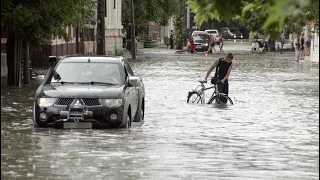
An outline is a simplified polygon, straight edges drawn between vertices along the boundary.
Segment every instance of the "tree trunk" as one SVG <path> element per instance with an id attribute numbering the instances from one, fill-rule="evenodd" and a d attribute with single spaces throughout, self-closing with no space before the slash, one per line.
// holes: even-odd
<path id="1" fill-rule="evenodd" d="M 16 55 L 14 59 L 15 59 L 14 63 L 15 67 L 15 86 L 19 86 L 20 87 L 22 86 L 21 82 L 22 78 L 21 73 L 22 69 L 21 64 L 21 54 L 22 46 L 20 38 L 16 35 L 15 42 L 15 47 L 16 51 L 15 54 Z"/>
<path id="2" fill-rule="evenodd" d="M 29 68 L 30 70 L 29 50 L 29 45 L 26 45 L 26 48 L 24 54 L 24 64 L 23 62 L 24 66 L 24 70 L 23 73 L 24 71 L 23 77 L 24 75 L 24 84 L 30 84 L 30 72 Z"/>
<path id="3" fill-rule="evenodd" d="M 180 14 L 180 10 L 179 13 L 179 14 L 175 16 L 174 27 L 174 44 L 176 49 L 182 50 L 183 49 L 182 45 L 183 47 L 182 36 L 182 30 L 181 32 L 182 26 L 182 22 Z"/>
<path id="4" fill-rule="evenodd" d="M 20 84 L 21 76 L 20 78 L 21 72 L 21 52 L 21 40 L 19 39 L 14 31 L 9 31 L 8 34 L 8 39 L 6 44 L 7 56 L 8 78 L 7 76 L 7 85 L 12 86 L 19 86 Z"/>
<path id="5" fill-rule="evenodd" d="M 7 85 L 11 86 L 14 85 L 15 85 L 14 76 L 15 69 L 14 68 L 15 47 L 15 36 L 14 32 L 10 31 L 8 33 L 8 38 L 6 43 L 7 61 L 8 74 L 7 75 Z"/>
<path id="6" fill-rule="evenodd" d="M 76 54 L 80 54 L 80 49 L 79 36 L 79 26 L 77 26 L 76 29 Z"/>

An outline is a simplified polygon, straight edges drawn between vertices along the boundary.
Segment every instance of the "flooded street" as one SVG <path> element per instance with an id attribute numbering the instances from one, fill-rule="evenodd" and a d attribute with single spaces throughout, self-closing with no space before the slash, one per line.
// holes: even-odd
<path id="1" fill-rule="evenodd" d="M 273 53 L 262 55 L 249 53 L 250 45 L 246 43 L 231 43 L 224 46 L 225 53 L 234 52 L 233 68 L 229 80 L 230 87 L 229 94 L 234 102 L 234 106 L 218 107 L 213 105 L 187 104 L 187 93 L 198 86 L 198 81 L 203 79 L 208 68 L 219 55 L 190 54 L 184 53 L 180 54 L 155 52 L 149 51 L 138 55 L 139 60 L 131 62 L 134 71 L 143 77 L 146 90 L 146 100 L 145 121 L 141 123 L 133 123 L 131 129 L 82 130 L 38 129 L 32 128 L 32 105 L 36 86 L 20 88 L 1 86 L 1 179 L 58 180 L 169 180 L 173 179 L 190 180 L 202 179 L 215 180 L 235 179 L 246 180 L 268 179 L 266 180 L 311 180 L 319 178 L 319 65 L 306 60 L 299 63 L 295 62 L 293 53 L 285 53 L 277 56 Z M 205 95 L 209 96 L 212 91 L 208 91 Z"/>

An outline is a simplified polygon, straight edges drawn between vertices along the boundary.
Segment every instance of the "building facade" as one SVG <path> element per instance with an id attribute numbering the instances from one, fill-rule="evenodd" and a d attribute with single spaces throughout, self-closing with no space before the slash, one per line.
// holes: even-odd
<path id="1" fill-rule="evenodd" d="M 122 8 L 122 4 L 121 0 L 106 0 L 106 8 L 105 27 L 105 50 L 106 54 L 118 54 L 116 53 L 122 52 L 122 47 L 123 43 L 122 38 L 122 28 L 123 30 L 122 22 L 122 18 L 121 14 Z"/>
<path id="2" fill-rule="evenodd" d="M 311 42 L 310 51 L 310 61 L 314 62 L 318 62 L 319 64 L 319 25 L 315 24 L 314 24 L 312 25 L 311 26 L 312 38 Z"/>
<path id="3" fill-rule="evenodd" d="M 106 54 L 114 54 L 118 53 L 122 51 L 122 31 L 123 27 L 122 24 L 121 15 L 122 5 L 121 0 L 105 0 L 106 7 L 105 24 L 105 50 Z M 62 38 L 53 37 L 51 44 L 43 47 L 39 50 L 34 51 L 31 55 L 32 63 L 33 66 L 47 66 L 47 56 L 56 56 L 73 55 L 77 54 L 76 49 L 76 27 L 66 27 L 66 33 L 70 36 L 71 40 L 67 41 Z M 93 17 L 89 19 L 85 27 L 80 29 L 79 30 L 79 54 L 96 54 L 97 48 L 96 40 L 97 28 L 97 10 L 95 7 Z M 6 54 L 6 37 L 1 37 L 1 52 Z"/>

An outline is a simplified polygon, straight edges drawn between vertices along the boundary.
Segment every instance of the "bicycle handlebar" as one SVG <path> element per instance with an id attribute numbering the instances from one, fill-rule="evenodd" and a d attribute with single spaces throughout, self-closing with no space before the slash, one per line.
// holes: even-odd
<path id="1" fill-rule="evenodd" d="M 207 83 L 206 81 L 197 81 L 202 84 Z"/>
<path id="2" fill-rule="evenodd" d="M 217 79 L 217 83 L 222 84 L 226 84 L 223 82 L 219 79 Z M 202 86 L 204 84 L 208 82 L 204 81 L 199 81 L 197 82 L 201 83 Z"/>

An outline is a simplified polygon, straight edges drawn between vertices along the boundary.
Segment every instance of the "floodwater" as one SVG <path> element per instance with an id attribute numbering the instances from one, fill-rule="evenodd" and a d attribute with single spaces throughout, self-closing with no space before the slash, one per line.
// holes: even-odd
<path id="1" fill-rule="evenodd" d="M 272 53 L 266 55 L 252 54 L 241 49 L 250 49 L 250 45 L 239 45 L 235 43 L 225 47 L 225 52 L 234 52 L 234 66 L 230 79 L 230 96 L 234 102 L 234 106 L 220 107 L 210 105 L 186 104 L 187 93 L 198 85 L 197 80 L 202 80 L 210 64 L 220 55 L 188 54 L 174 54 L 169 50 L 165 53 L 158 51 L 145 53 L 140 52 L 138 60 L 131 63 L 135 72 L 143 77 L 146 88 L 146 108 L 145 121 L 141 123 L 133 123 L 132 129 L 79 130 L 36 129 L 32 127 L 32 102 L 36 86 L 16 88 L 1 85 L 1 179 L 60 180 L 169 180 L 173 179 L 190 180 L 202 179 L 215 180 L 235 179 L 248 180 L 266 179 L 275 180 L 310 180 L 319 178 L 319 65 L 305 60 L 298 63 L 294 61 L 292 52 L 279 55 Z"/>

